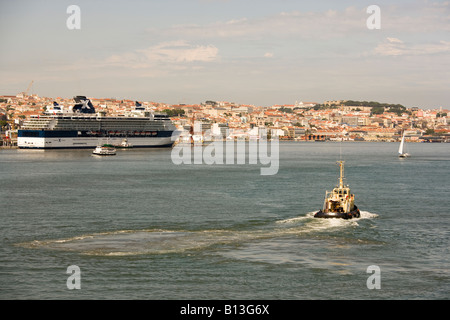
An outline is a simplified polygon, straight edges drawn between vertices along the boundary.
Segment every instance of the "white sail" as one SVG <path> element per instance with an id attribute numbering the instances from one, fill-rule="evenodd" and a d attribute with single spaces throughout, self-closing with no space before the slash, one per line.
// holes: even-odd
<path id="1" fill-rule="evenodd" d="M 399 148 L 398 152 L 400 155 L 403 154 L 404 143 L 405 135 L 406 134 L 403 134 Z"/>
<path id="2" fill-rule="evenodd" d="M 411 156 L 408 153 L 404 152 L 405 137 L 405 133 L 403 133 L 403 134 L 399 148 L 398 153 L 399 153 L 399 157 L 401 158 L 405 158 Z"/>

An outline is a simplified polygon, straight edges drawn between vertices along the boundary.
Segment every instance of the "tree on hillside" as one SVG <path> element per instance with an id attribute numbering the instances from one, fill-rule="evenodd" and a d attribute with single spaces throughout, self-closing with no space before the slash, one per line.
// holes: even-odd
<path id="1" fill-rule="evenodd" d="M 373 106 L 371 110 L 372 114 L 383 114 L 385 110 L 386 109 L 382 106 L 375 106 L 374 108 Z"/>
<path id="2" fill-rule="evenodd" d="M 165 112 L 169 117 L 184 116 L 185 114 L 185 113 L 184 109 L 166 109 L 162 111 Z"/>
<path id="3" fill-rule="evenodd" d="M 426 130 L 425 134 L 428 135 L 435 135 L 436 134 L 434 129 L 430 128 Z"/>
<path id="4" fill-rule="evenodd" d="M 279 108 L 279 111 L 286 113 L 293 113 L 293 110 L 290 108 L 286 107 L 283 107 Z"/>

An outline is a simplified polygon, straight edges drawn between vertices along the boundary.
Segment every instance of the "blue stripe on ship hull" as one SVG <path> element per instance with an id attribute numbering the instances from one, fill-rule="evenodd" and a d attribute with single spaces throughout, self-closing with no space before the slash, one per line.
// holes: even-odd
<path id="1" fill-rule="evenodd" d="M 41 138 L 66 138 L 70 137 L 73 138 L 78 136 L 78 131 L 70 130 L 71 131 L 53 130 L 55 131 L 49 130 L 18 130 L 18 137 L 25 137 L 32 138 L 30 137 Z"/>
<path id="2" fill-rule="evenodd" d="M 59 147 L 36 147 L 24 146 L 20 146 L 19 149 L 40 149 L 44 150 L 55 149 L 92 149 L 96 147 L 88 146 L 79 146 Z M 137 146 L 133 146 L 133 148 L 131 149 L 142 148 L 168 148 L 172 147 L 173 143 L 169 143 L 171 144 L 157 145 L 151 145 Z"/>

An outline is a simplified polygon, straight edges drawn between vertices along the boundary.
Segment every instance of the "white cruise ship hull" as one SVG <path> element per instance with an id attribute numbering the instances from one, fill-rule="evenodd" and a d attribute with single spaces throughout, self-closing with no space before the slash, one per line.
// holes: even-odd
<path id="1" fill-rule="evenodd" d="M 120 145 L 124 141 L 122 137 L 97 138 L 91 137 L 73 137 L 75 138 L 67 137 L 56 138 L 44 137 L 18 137 L 18 147 L 24 149 L 59 149 L 72 148 L 76 149 L 87 148 L 94 148 L 99 145 L 105 144 Z M 167 137 L 128 137 L 127 140 L 134 148 L 157 147 L 171 147 L 173 143 L 171 136 Z"/>

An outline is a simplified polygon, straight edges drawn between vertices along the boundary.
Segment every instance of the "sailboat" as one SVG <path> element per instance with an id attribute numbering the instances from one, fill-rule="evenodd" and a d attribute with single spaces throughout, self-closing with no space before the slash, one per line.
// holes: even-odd
<path id="1" fill-rule="evenodd" d="M 409 154 L 404 151 L 405 139 L 405 132 L 404 130 L 402 137 L 398 152 L 399 153 L 399 157 L 401 158 L 405 158 L 410 156 L 410 154 Z"/>

